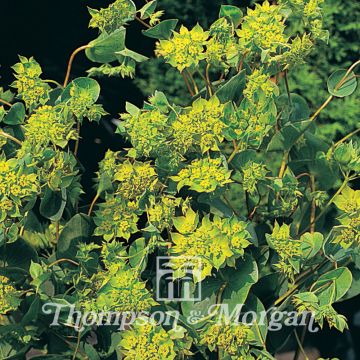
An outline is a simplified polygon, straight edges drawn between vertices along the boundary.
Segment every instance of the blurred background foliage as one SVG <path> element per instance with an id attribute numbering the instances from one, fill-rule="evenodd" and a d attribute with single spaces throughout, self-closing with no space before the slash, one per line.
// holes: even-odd
<path id="1" fill-rule="evenodd" d="M 360 8 L 360 2 L 349 0 L 325 0 L 323 5 L 324 13 L 324 28 L 328 30 L 330 34 L 328 44 L 319 42 L 308 60 L 307 64 L 301 65 L 290 72 L 290 91 L 301 94 L 309 103 L 310 109 L 315 109 L 328 97 L 326 80 L 333 71 L 340 68 L 347 68 L 355 61 L 359 54 L 360 24 L 359 20 Z M 139 67 L 135 83 L 145 96 L 150 96 L 156 89 L 163 91 L 168 94 L 170 99 L 179 104 L 185 105 L 189 99 L 180 74 L 173 68 L 163 63 L 158 59 L 151 59 L 150 61 L 142 63 Z M 359 97 L 355 95 L 332 102 L 322 113 L 319 119 L 320 126 L 318 135 L 329 141 L 333 140 L 354 130 L 358 123 L 360 116 L 360 107 L 357 103 Z M 226 2 L 219 0 L 210 1 L 206 0 L 185 0 L 176 2 L 172 0 L 159 0 L 159 9 L 166 9 L 166 18 L 179 18 L 182 23 L 189 27 L 194 26 L 197 22 L 206 29 L 217 17 L 220 5 Z M 245 14 L 247 7 L 261 1 L 249 1 L 229 0 L 225 3 L 242 7 Z"/>

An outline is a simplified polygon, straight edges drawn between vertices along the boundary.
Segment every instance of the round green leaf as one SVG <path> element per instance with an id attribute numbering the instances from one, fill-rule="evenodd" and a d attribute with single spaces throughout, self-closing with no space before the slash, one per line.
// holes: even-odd
<path id="1" fill-rule="evenodd" d="M 356 89 L 357 85 L 357 81 L 354 73 L 352 71 L 343 82 L 342 79 L 346 74 L 346 70 L 336 70 L 328 79 L 327 84 L 329 93 L 337 97 L 343 97 L 351 95 Z M 339 86 L 340 82 L 342 84 Z"/>
<path id="2" fill-rule="evenodd" d="M 115 30 L 112 34 L 103 33 L 96 39 L 89 43 L 89 48 L 87 48 L 85 52 L 88 59 L 94 62 L 103 63 L 107 63 L 112 62 L 117 60 L 116 52 L 121 51 L 125 49 L 125 40 L 126 30 L 123 26 L 122 28 Z"/>
<path id="3" fill-rule="evenodd" d="M 175 19 L 168 19 L 163 21 L 151 28 L 146 30 L 143 30 L 142 33 L 146 36 L 151 38 L 160 39 L 169 39 L 179 20 Z"/>
<path id="4" fill-rule="evenodd" d="M 8 113 L 5 117 L 4 119 L 4 123 L 10 125 L 17 125 L 22 124 L 25 118 L 25 108 L 23 104 L 21 103 L 15 103 L 10 109 Z"/>
<path id="5" fill-rule="evenodd" d="M 84 77 L 80 77 L 72 81 L 64 90 L 61 96 L 60 101 L 67 101 L 71 98 L 70 91 L 74 86 L 79 89 L 88 91 L 90 93 L 94 103 L 98 100 L 100 93 L 100 86 L 97 81 L 91 78 Z"/>

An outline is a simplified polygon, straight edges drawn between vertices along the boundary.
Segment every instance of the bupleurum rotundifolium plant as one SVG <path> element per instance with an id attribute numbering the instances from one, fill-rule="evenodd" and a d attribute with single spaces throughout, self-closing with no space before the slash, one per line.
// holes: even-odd
<path id="1" fill-rule="evenodd" d="M 333 143 L 326 143 L 317 136 L 317 116 L 330 102 L 351 95 L 357 87 L 355 71 L 359 61 L 346 70 L 338 70 L 329 77 L 327 84 L 330 95 L 317 110 L 310 110 L 304 98 L 289 88 L 288 73 L 298 71 L 319 42 L 327 41 L 328 33 L 322 26 L 321 0 L 280 0 L 275 5 L 266 1 L 243 12 L 231 4 L 221 6 L 218 19 L 206 30 L 198 24 L 188 28 L 171 19 L 151 0 L 138 9 L 131 0 L 117 0 L 104 9 L 90 9 L 90 27 L 100 30 L 98 38 L 75 50 L 70 59 L 64 83 L 44 79 L 40 65 L 32 58 L 21 57 L 13 68 L 15 80 L 8 91 L 1 88 L 0 99 L 0 254 L 0 353 L 3 360 L 25 356 L 31 348 L 54 358 L 93 359 L 223 359 L 227 360 L 274 359 L 273 333 L 265 325 L 234 323 L 213 312 L 197 323 L 184 322 L 191 309 L 186 303 L 156 301 L 154 259 L 158 256 L 169 256 L 174 278 L 180 279 L 187 275 L 188 258 L 201 263 L 201 277 L 194 278 L 193 291 L 202 283 L 203 297 L 193 305 L 198 310 L 205 310 L 216 304 L 245 305 L 256 314 L 275 307 L 300 314 L 309 310 L 320 327 L 327 325 L 341 331 L 347 328 L 346 318 L 335 310 L 335 302 L 359 294 L 360 248 L 360 193 L 355 187 L 360 168 L 360 149 L 355 131 Z M 100 87 L 94 76 L 135 76 L 136 64 L 148 58 L 125 47 L 126 30 L 135 19 L 144 26 L 143 35 L 156 39 L 155 55 L 180 72 L 191 99 L 186 107 L 171 103 L 164 93 L 157 91 L 139 108 L 128 102 L 118 124 L 119 150 L 106 152 L 96 174 L 96 195 L 91 204 L 83 204 L 80 178 L 83 171 L 77 157 L 81 136 L 81 124 L 85 121 L 107 121 L 107 113 L 99 102 Z M 72 307 L 81 312 L 145 312 L 140 322 L 121 329 L 82 324 L 79 331 L 61 315 L 61 327 L 50 327 L 52 319 L 41 312 L 42 305 L 49 302 Z M 71 66 L 76 55 L 82 51 L 97 65 L 88 71 L 89 76 L 71 80 Z M 170 326 L 156 324 L 150 314 L 158 309 L 181 312 L 182 319 L 175 332 Z M 284 341 L 299 339 L 296 328 L 287 326 Z M 304 33 L 290 33 L 291 25 L 299 22 Z M 121 149 L 121 135 L 129 145 Z"/>

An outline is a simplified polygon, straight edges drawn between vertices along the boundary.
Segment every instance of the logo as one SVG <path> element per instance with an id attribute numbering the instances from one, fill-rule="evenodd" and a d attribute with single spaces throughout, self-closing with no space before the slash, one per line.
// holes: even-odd
<path id="1" fill-rule="evenodd" d="M 186 301 L 201 301 L 201 272 L 202 268 L 201 263 L 201 259 L 197 257 L 182 257 L 162 256 L 158 256 L 156 263 L 156 301 L 175 301 L 179 302 Z M 172 259 L 177 260 L 184 259 L 182 272 L 186 274 L 180 278 L 176 278 L 175 271 L 172 267 Z"/>

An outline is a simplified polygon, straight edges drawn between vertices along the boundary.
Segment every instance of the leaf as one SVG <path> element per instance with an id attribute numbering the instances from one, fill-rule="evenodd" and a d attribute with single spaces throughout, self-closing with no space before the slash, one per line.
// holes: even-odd
<path id="1" fill-rule="evenodd" d="M 86 90 L 91 96 L 94 103 L 98 100 L 100 93 L 100 87 L 99 83 L 95 80 L 91 78 L 85 77 L 81 77 L 72 81 L 64 90 L 60 98 L 60 101 L 64 102 L 69 100 L 71 97 L 71 90 L 74 86 L 75 88 L 75 92 L 77 88 L 80 90 Z"/>
<path id="2" fill-rule="evenodd" d="M 316 255 L 321 249 L 324 241 L 324 236 L 320 233 L 317 232 L 313 233 L 306 233 L 301 236 L 300 240 L 301 244 L 302 256 L 302 260 L 306 260 L 310 259 Z"/>
<path id="3" fill-rule="evenodd" d="M 109 34 L 103 32 L 98 38 L 94 40 L 89 43 L 89 48 L 86 49 L 85 52 L 88 59 L 94 62 L 103 63 L 109 63 L 117 60 L 116 53 L 121 51 L 125 49 L 125 44 L 126 28 L 122 27 Z"/>
<path id="4" fill-rule="evenodd" d="M 281 110 L 281 118 L 283 121 L 283 125 L 287 122 L 297 122 L 309 119 L 310 115 L 310 110 L 308 105 L 305 99 L 301 96 L 294 93 L 290 93 L 291 104 L 289 103 L 289 99 L 287 94 L 283 94 L 276 99 L 276 105 L 280 113 Z"/>
<path id="5" fill-rule="evenodd" d="M 137 62 L 143 62 L 149 59 L 149 58 L 145 56 L 133 51 L 126 48 L 125 49 L 115 53 L 117 54 L 115 55 L 120 55 L 126 57 L 128 57 L 136 61 Z"/>
<path id="6" fill-rule="evenodd" d="M 245 313 L 250 311 L 256 313 L 256 319 L 255 317 L 256 322 L 251 326 L 253 331 L 255 335 L 255 338 L 261 346 L 266 340 L 268 329 L 268 324 L 267 317 L 263 315 L 267 312 L 263 304 L 259 299 L 259 298 L 252 294 L 250 294 L 246 302 L 244 309 Z M 259 337 L 261 333 L 261 338 Z"/>
<path id="7" fill-rule="evenodd" d="M 142 33 L 146 36 L 152 38 L 158 39 L 162 39 L 164 40 L 169 39 L 179 20 L 175 19 L 168 19 L 163 21 L 151 28 L 146 30 L 143 30 Z"/>
<path id="8" fill-rule="evenodd" d="M 136 240 L 135 240 L 133 244 L 130 246 L 129 251 L 129 262 L 132 267 L 134 267 L 138 266 L 143 258 L 146 257 L 146 252 L 145 247 L 146 243 L 144 238 L 140 238 Z M 142 271 L 146 266 L 147 262 L 147 257 L 143 262 L 141 268 Z"/>
<path id="9" fill-rule="evenodd" d="M 319 299 L 320 306 L 334 303 L 342 298 L 347 292 L 351 286 L 352 282 L 352 275 L 349 269 L 345 267 L 343 267 L 330 271 L 320 276 L 313 286 L 312 291 L 316 293 Z"/>
<path id="10" fill-rule="evenodd" d="M 66 205 L 67 197 L 66 189 L 62 189 L 61 191 L 53 191 L 49 188 L 45 190 L 45 194 L 40 203 L 39 211 L 42 216 L 53 221 L 58 221 L 61 219 Z"/>
<path id="11" fill-rule="evenodd" d="M 94 225 L 92 219 L 88 216 L 84 214 L 76 214 L 65 226 L 62 231 L 59 238 L 58 243 L 56 255 L 57 255 L 57 259 L 65 258 L 74 259 L 78 249 L 77 246 L 80 243 L 84 243 L 91 239 L 92 235 L 94 231 Z"/>
<path id="12" fill-rule="evenodd" d="M 342 80 L 346 74 L 346 70 L 341 69 L 336 71 L 330 75 L 327 82 L 328 92 L 332 95 L 338 97 L 345 97 L 350 95 L 356 90 L 357 84 L 357 80 L 355 75 L 352 71 L 343 82 Z M 341 86 L 338 85 L 341 83 Z"/>
<path id="13" fill-rule="evenodd" d="M 356 266 L 351 266 L 350 270 L 351 270 L 353 280 L 351 286 L 348 291 L 344 297 L 342 297 L 341 301 L 347 300 L 355 297 L 359 295 L 360 293 L 360 270 L 355 267 Z"/>
<path id="14" fill-rule="evenodd" d="M 215 215 L 217 215 L 223 217 L 230 217 L 235 214 L 234 213 L 232 209 L 222 201 L 219 197 L 215 197 L 210 195 L 206 193 L 202 193 L 198 198 L 198 202 L 201 203 L 206 204 L 210 206 L 210 212 Z"/>
<path id="15" fill-rule="evenodd" d="M 18 125 L 23 123 L 26 115 L 24 105 L 21 103 L 15 103 L 10 109 L 8 113 L 5 117 L 3 121 L 5 124 L 12 125 Z"/>
<path id="16" fill-rule="evenodd" d="M 139 10 L 140 14 L 140 18 L 143 20 L 147 19 L 151 15 L 153 14 L 155 10 L 157 5 L 157 1 L 155 0 L 154 0 L 147 3 Z"/>
<path id="17" fill-rule="evenodd" d="M 183 301 L 181 304 L 182 313 L 186 318 L 191 319 L 192 325 L 195 328 L 199 328 L 205 325 L 203 321 L 196 322 L 196 318 L 194 318 L 194 314 L 198 315 L 198 320 L 202 319 L 201 318 L 209 315 L 209 309 L 211 309 L 211 306 L 215 304 L 217 299 L 217 293 L 221 286 L 223 282 L 220 278 L 210 278 L 208 277 L 201 282 L 195 285 L 193 283 L 189 283 L 190 285 L 190 295 L 199 294 L 199 286 L 201 286 L 201 301 Z"/>
<path id="18" fill-rule="evenodd" d="M 20 268 L 26 270 L 28 270 L 30 266 L 32 261 L 34 262 L 38 262 L 38 257 L 37 253 L 34 248 L 29 245 L 24 239 L 20 238 L 15 242 L 6 245 L 6 249 L 3 247 L 0 248 L 0 258 L 7 263 L 7 266 L 11 267 Z"/>
<path id="19" fill-rule="evenodd" d="M 219 13 L 219 17 L 225 17 L 230 18 L 233 23 L 235 28 L 237 28 L 241 22 L 241 20 L 243 16 L 241 9 L 235 6 L 229 5 L 221 5 L 220 11 Z"/>
<path id="20" fill-rule="evenodd" d="M 305 131 L 311 122 L 308 120 L 304 121 L 293 123 L 288 123 L 278 132 L 273 136 L 267 147 L 267 151 L 286 151 L 290 150 L 300 137 Z"/>
<path id="21" fill-rule="evenodd" d="M 225 103 L 229 101 L 233 101 L 237 102 L 241 97 L 246 84 L 245 77 L 245 70 L 242 70 L 242 71 L 233 77 L 217 90 L 215 94 L 222 103 Z"/>
<path id="22" fill-rule="evenodd" d="M 249 292 L 251 288 L 258 280 L 258 268 L 256 263 L 250 255 L 246 254 L 243 259 L 240 259 L 236 264 L 236 270 L 228 268 L 221 270 L 225 279 L 227 280 L 227 283 L 223 293 L 222 299 L 222 303 L 229 305 L 229 313 L 231 313 L 235 308 L 237 304 L 244 304 L 248 296 Z"/>

